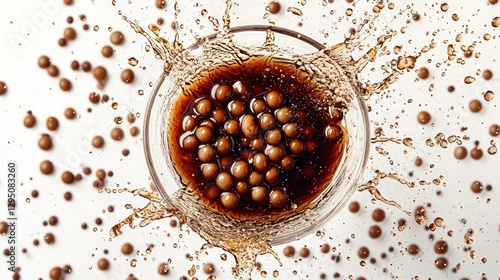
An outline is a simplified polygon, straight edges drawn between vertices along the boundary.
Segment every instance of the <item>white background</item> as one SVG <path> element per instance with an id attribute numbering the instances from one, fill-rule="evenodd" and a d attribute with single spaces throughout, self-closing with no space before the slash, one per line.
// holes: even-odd
<path id="1" fill-rule="evenodd" d="M 204 242 L 196 234 L 170 227 L 168 221 L 160 221 L 144 228 L 126 229 L 120 237 L 109 242 L 109 228 L 131 212 L 122 206 L 128 203 L 140 208 L 146 201 L 128 194 L 99 194 L 92 187 L 94 174 L 70 186 L 61 183 L 60 174 L 67 169 L 79 174 L 85 166 L 113 171 L 115 176 L 106 178 L 106 187 L 149 187 L 149 176 L 142 148 L 142 137 L 131 137 L 128 133 L 122 142 L 114 142 L 109 135 L 114 118 L 132 112 L 141 114 L 135 124 L 142 128 L 142 118 L 151 88 L 161 71 L 161 63 L 144 50 L 145 40 L 131 30 L 118 14 L 118 10 L 145 26 L 161 17 L 165 19 L 163 29 L 167 38 L 172 39 L 173 1 L 167 1 L 166 11 L 159 10 L 152 0 L 113 4 L 109 1 L 79 1 L 70 7 L 57 0 L 1 1 L 0 6 L 0 79 L 8 84 L 8 93 L 0 98 L 0 192 L 6 201 L 6 164 L 12 159 L 18 164 L 17 238 L 18 258 L 22 279 L 47 279 L 51 267 L 69 264 L 74 270 L 64 279 L 126 279 L 130 273 L 139 279 L 176 279 L 187 274 L 192 265 L 198 266 L 196 277 L 203 280 L 209 276 L 201 270 L 205 262 L 215 263 L 217 279 L 230 279 L 234 260 L 220 261 L 220 249 L 209 249 L 192 262 L 186 256 L 194 254 Z M 421 226 L 400 211 L 379 202 L 372 204 L 369 193 L 356 193 L 352 199 L 361 202 L 361 211 L 354 214 L 345 209 L 324 227 L 322 236 L 312 235 L 290 244 L 298 250 L 305 245 L 313 252 L 308 259 L 286 258 L 282 255 L 283 245 L 275 248 L 284 263 L 282 267 L 270 256 L 261 256 L 258 260 L 271 279 L 273 270 L 279 270 L 279 279 L 318 279 L 323 272 L 329 280 L 338 271 L 341 279 L 362 276 L 368 279 L 423 279 L 500 278 L 499 231 L 499 155 L 488 155 L 486 151 L 492 138 L 488 133 L 489 125 L 500 122 L 497 98 L 490 102 L 483 101 L 482 94 L 486 89 L 499 93 L 498 30 L 491 27 L 491 20 L 500 14 L 500 4 L 490 6 L 486 0 L 451 3 L 447 13 L 440 10 L 441 2 L 415 3 L 401 15 L 397 13 L 411 1 L 397 1 L 394 11 L 386 9 L 375 23 L 376 30 L 362 44 L 373 45 L 376 36 L 391 28 L 400 31 L 406 20 L 410 19 L 406 32 L 396 36 L 389 46 L 400 45 L 407 54 L 414 54 L 434 39 L 436 48 L 422 55 L 415 68 L 403 76 L 387 91 L 369 100 L 372 129 L 382 126 L 387 136 L 413 139 L 414 149 L 390 143 L 372 145 L 371 158 L 364 176 L 366 181 L 373 176 L 372 168 L 394 173 L 413 181 L 430 181 L 443 175 L 440 185 L 418 185 L 411 190 L 391 180 L 381 181 L 380 190 L 390 199 L 394 199 L 410 212 L 420 205 L 427 206 L 427 221 Z M 283 1 L 281 13 L 269 17 L 279 26 L 299 31 L 329 45 L 341 42 L 356 18 L 371 10 L 372 4 L 359 0 L 354 7 L 340 0 L 322 7 L 321 1 L 310 1 L 303 7 L 298 1 Z M 185 24 L 180 36 L 187 46 L 195 36 L 213 32 L 210 23 L 200 12 L 204 8 L 219 20 L 224 10 L 224 0 L 200 2 L 181 1 L 179 21 Z M 478 161 L 468 158 L 459 162 L 453 157 L 454 143 L 446 149 L 426 146 L 425 140 L 441 132 L 448 135 L 470 136 L 463 144 L 470 151 L 477 139 L 486 155 Z M 248 24 L 265 24 L 265 1 L 237 1 L 231 13 L 233 26 Z M 71 60 L 86 61 L 107 67 L 110 77 L 105 89 L 100 89 L 91 74 L 69 68 Z M 60 70 L 60 77 L 67 77 L 74 84 L 71 92 L 61 92 L 57 81 L 36 65 L 39 55 L 48 55 Z M 467 58 L 464 66 L 447 60 L 447 44 L 456 44 L 457 58 L 464 58 L 459 45 L 470 46 L 474 41 L 481 58 Z M 115 47 L 115 54 L 108 60 L 99 51 L 104 44 L 109 44 L 109 29 L 124 31 L 126 44 Z M 450 250 L 444 255 L 449 261 L 449 269 L 439 271 L 434 265 L 434 243 L 442 238 L 448 242 Z M 388 217 L 382 222 L 383 236 L 376 240 L 368 238 L 368 230 L 374 223 L 370 214 L 377 207 L 384 209 Z M 382 77 L 379 65 L 397 57 L 393 54 L 379 58 L 362 73 L 361 79 L 376 81 Z M 129 86 L 120 81 L 119 74 L 133 55 L 140 63 L 134 70 L 138 78 Z M 73 16 L 78 38 L 62 48 L 56 43 L 68 25 L 67 16 Z M 362 246 L 368 246 L 377 263 L 362 267 L 356 251 Z M 47 152 L 39 149 L 37 143 L 41 133 L 51 133 L 55 148 Z M 88 94 L 93 91 L 108 94 L 113 101 L 96 105 L 88 102 Z M 45 176 L 39 172 L 39 162 L 48 158 L 56 164 L 55 175 Z M 470 228 L 474 233 L 474 242 L 469 246 L 477 253 L 474 260 L 465 249 L 464 235 Z M 475 179 L 492 186 L 493 190 L 475 194 L 469 188 Z M 423 126 L 417 123 L 416 116 L 420 110 L 430 111 L 433 123 Z M 31 129 L 24 128 L 22 123 L 28 109 L 37 117 L 37 125 Z M 48 132 L 44 124 L 48 116 L 58 117 L 60 124 L 58 131 Z M 172 259 L 170 274 L 166 277 L 157 274 L 158 263 Z M 471 99 L 481 99 L 484 109 L 475 115 L 469 111 L 468 104 Z M 432 232 L 424 230 L 437 216 L 444 219 L 445 227 Z M 94 135 L 103 135 L 106 141 L 104 149 L 91 148 L 90 141 Z M 423 66 L 430 68 L 430 79 L 417 81 L 416 69 Z M 5 256 L 0 256 L 0 279 L 10 279 Z M 129 256 L 121 255 L 120 246 L 130 241 L 137 252 Z M 111 263 L 109 271 L 99 271 L 96 261 L 105 256 Z M 64 117 L 64 109 L 71 106 L 76 109 L 78 118 L 70 121 Z M 475 72 L 490 68 L 495 76 L 487 82 Z M 420 245 L 421 254 L 410 256 L 405 249 L 412 243 Z M 300 7 L 305 14 L 301 17 L 285 12 L 288 6 Z M 45 244 L 42 237 L 48 232 L 54 233 L 57 241 L 52 245 Z M 60 218 L 57 226 L 42 226 L 52 214 Z M 397 231 L 397 221 L 403 217 L 409 222 L 404 232 Z M 322 254 L 319 246 L 326 243 L 337 250 Z M 69 203 L 62 198 L 65 191 L 72 191 L 74 199 Z M 407 13 L 417 11 L 422 18 L 413 22 Z M 0 236 L 0 249 L 7 248 L 7 236 Z M 462 81 L 469 75 L 477 78 L 474 83 L 467 85 Z M 345 11 L 348 6 L 354 9 L 354 15 L 346 20 Z M 390 155 L 381 155 L 374 150 L 376 146 L 383 147 Z M 423 166 L 416 167 L 413 160 L 418 156 L 423 159 Z M 31 198 L 31 190 L 40 191 L 39 198 Z M 0 211 L 0 220 L 6 220 L 6 208 Z M 123 148 L 132 151 L 128 157 L 121 156 Z M 132 125 L 125 121 L 121 126 L 127 132 Z M 460 44 L 454 40 L 460 32 L 464 36 Z M 482 39 L 488 32 L 495 38 L 488 41 Z M 111 204 L 116 208 L 112 214 L 105 211 Z M 94 221 L 99 216 L 104 224 L 98 227 Z M 457 88 L 452 94 L 447 91 L 449 84 Z M 118 102 L 118 110 L 111 109 L 111 102 Z M 151 255 L 145 252 L 149 245 L 154 245 Z M 91 27 L 87 32 L 81 28 L 84 22 Z M 461 270 L 451 272 L 456 264 L 461 264 Z M 458 21 L 451 20 L 454 12 L 460 17 Z M 90 229 L 82 230 L 81 223 L 87 223 Z M 341 261 L 337 263 L 331 257 L 340 255 Z M 137 260 L 136 268 L 130 265 L 132 258 Z M 35 239 L 41 240 L 39 246 L 32 245 Z M 256 270 L 254 279 L 263 277 Z M 204 29 L 194 22 L 199 18 Z M 357 58 L 363 52 L 359 51 L 352 55 Z M 86 16 L 85 22 L 79 19 L 82 14 Z M 446 235 L 452 229 L 453 236 Z"/>

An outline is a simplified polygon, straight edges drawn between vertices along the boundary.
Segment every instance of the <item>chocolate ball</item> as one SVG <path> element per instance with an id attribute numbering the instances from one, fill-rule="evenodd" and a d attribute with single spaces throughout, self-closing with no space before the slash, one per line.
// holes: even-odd
<path id="1" fill-rule="evenodd" d="M 250 165 L 244 160 L 238 160 L 232 165 L 231 170 L 231 172 L 235 179 L 236 178 L 238 180 L 243 180 L 247 178 L 248 178 L 250 171 Z"/>
<path id="2" fill-rule="evenodd" d="M 240 130 L 239 122 L 235 119 L 229 119 L 224 125 L 224 129 L 228 135 L 233 135 L 233 136 L 238 134 Z"/>
<path id="3" fill-rule="evenodd" d="M 293 167 L 295 162 L 292 156 L 291 155 L 288 155 L 284 156 L 280 163 L 281 168 L 285 170 L 291 170 Z"/>
<path id="4" fill-rule="evenodd" d="M 231 139 L 228 138 L 230 137 L 221 136 L 216 140 L 215 145 L 217 152 L 221 155 L 227 155 L 231 152 L 233 148 L 233 144 Z"/>
<path id="5" fill-rule="evenodd" d="M 218 124 L 223 124 L 228 118 L 228 114 L 225 109 L 221 108 L 218 108 L 214 110 L 212 114 L 212 119 Z"/>
<path id="6" fill-rule="evenodd" d="M 276 128 L 271 131 L 267 132 L 265 136 L 266 142 L 271 145 L 277 145 L 281 143 L 283 139 L 283 134 L 281 130 L 282 129 Z"/>
<path id="7" fill-rule="evenodd" d="M 231 99 L 233 93 L 231 87 L 227 85 L 221 85 L 214 87 L 214 95 L 216 100 L 220 102 L 225 102 Z"/>
<path id="8" fill-rule="evenodd" d="M 298 124 L 296 123 L 288 123 L 284 125 L 283 125 L 282 129 L 285 136 L 289 138 L 294 138 L 299 136 L 300 134 L 300 129 Z"/>
<path id="9" fill-rule="evenodd" d="M 291 153 L 295 155 L 301 155 L 304 151 L 306 147 L 305 148 L 305 143 L 300 139 L 293 139 L 288 142 L 288 147 Z"/>
<path id="10" fill-rule="evenodd" d="M 281 189 L 274 189 L 270 192 L 269 197 L 269 201 L 272 207 L 277 208 L 281 208 L 285 206 L 288 200 L 288 198 L 284 191 Z"/>
<path id="11" fill-rule="evenodd" d="M 200 161 L 200 162 L 205 163 L 211 162 L 215 157 L 216 153 L 215 149 L 211 146 L 206 144 L 199 146 L 197 154 Z"/>
<path id="12" fill-rule="evenodd" d="M 245 114 L 241 119 L 241 128 L 243 135 L 249 139 L 253 139 L 257 138 L 259 132 L 259 128 L 257 124 L 256 125 L 256 120 L 254 116 L 250 114 Z"/>
<path id="13" fill-rule="evenodd" d="M 259 121 L 259 125 L 263 130 L 267 131 L 271 129 L 275 126 L 276 122 L 276 120 L 272 113 L 267 112 L 269 113 L 264 113 L 262 114 L 258 117 Z"/>
<path id="14" fill-rule="evenodd" d="M 212 180 L 216 178 L 219 173 L 220 170 L 218 164 L 213 162 L 209 163 L 206 163 L 201 166 L 202 174 L 204 178 L 208 180 Z"/>
<path id="15" fill-rule="evenodd" d="M 265 152 L 271 162 L 276 163 L 280 163 L 283 158 L 285 155 L 285 149 L 281 146 L 273 146 L 269 148 Z"/>
<path id="16" fill-rule="evenodd" d="M 247 182 L 239 181 L 241 182 L 237 182 L 235 188 L 236 192 L 241 195 L 247 195 L 250 191 L 250 186 Z"/>
<path id="17" fill-rule="evenodd" d="M 235 94 L 241 97 L 245 97 L 249 92 L 248 87 L 245 82 L 238 81 L 234 83 L 232 87 Z"/>
<path id="18" fill-rule="evenodd" d="M 239 195 L 233 192 L 225 192 L 221 194 L 221 204 L 225 207 L 231 209 L 237 207 L 239 203 Z"/>
<path id="19" fill-rule="evenodd" d="M 262 203 L 266 201 L 268 197 L 268 188 L 264 186 L 259 186 L 252 188 L 251 195 L 252 200 L 257 203 Z"/>
<path id="20" fill-rule="evenodd" d="M 228 172 L 226 171 L 220 172 L 217 176 L 215 181 L 218 188 L 223 191 L 228 191 L 232 189 L 234 187 L 235 183 L 234 177 Z"/>
<path id="21" fill-rule="evenodd" d="M 328 125 L 324 130 L 324 134 L 327 140 L 334 142 L 339 141 L 341 138 L 343 134 L 343 133 L 340 127 L 336 125 Z"/>
<path id="22" fill-rule="evenodd" d="M 248 179 L 248 183 L 252 186 L 257 186 L 263 183 L 264 179 L 263 174 L 255 170 L 254 170 L 250 172 L 250 175 Z"/>
<path id="23" fill-rule="evenodd" d="M 207 117 L 211 115 L 213 110 L 213 105 L 211 101 L 209 99 L 205 98 L 204 99 L 198 100 L 195 105 L 195 109 L 196 111 L 200 116 Z"/>
<path id="24" fill-rule="evenodd" d="M 255 153 L 252 158 L 252 164 L 255 169 L 261 172 L 262 172 L 266 171 L 269 167 L 269 161 L 266 155 L 262 153 L 258 152 L 260 153 Z"/>
<path id="25" fill-rule="evenodd" d="M 278 183 L 280 179 L 280 175 L 281 175 L 279 167 L 273 165 L 266 171 L 265 176 L 265 180 L 267 183 L 272 185 Z"/>
<path id="26" fill-rule="evenodd" d="M 259 114 L 267 110 L 267 105 L 264 100 L 260 99 L 254 99 L 250 102 L 250 106 L 252 110 L 255 114 Z"/>
<path id="27" fill-rule="evenodd" d="M 195 131 L 196 138 L 202 143 L 208 143 L 212 141 L 214 137 L 214 133 L 212 129 L 208 126 L 204 125 L 203 126 L 199 126 Z"/>
<path id="28" fill-rule="evenodd" d="M 284 124 L 289 122 L 291 121 L 293 117 L 293 113 L 291 109 L 288 107 L 283 107 L 275 111 L 276 118 L 280 124 Z"/>
<path id="29" fill-rule="evenodd" d="M 197 125 L 197 120 L 195 116 L 191 115 L 185 115 L 182 121 L 182 127 L 184 131 L 191 131 L 195 129 Z"/>
<path id="30" fill-rule="evenodd" d="M 272 109 L 276 109 L 282 106 L 284 102 L 284 98 L 282 94 L 280 92 L 273 90 L 272 90 L 266 94 L 265 99 L 268 106 Z"/>
<path id="31" fill-rule="evenodd" d="M 232 100 L 227 106 L 228 110 L 232 117 L 238 117 L 242 115 L 245 111 L 245 104 L 242 100 L 236 99 L 237 100 Z"/>

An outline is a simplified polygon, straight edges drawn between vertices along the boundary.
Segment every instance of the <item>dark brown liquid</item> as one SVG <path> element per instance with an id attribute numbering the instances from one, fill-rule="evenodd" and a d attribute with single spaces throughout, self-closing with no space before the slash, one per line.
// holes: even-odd
<path id="1" fill-rule="evenodd" d="M 327 100 L 322 93 L 317 91 L 311 79 L 293 65 L 281 62 L 269 57 L 256 57 L 245 61 L 243 65 L 239 64 L 225 65 L 210 73 L 202 73 L 193 83 L 189 84 L 174 102 L 173 110 L 168 123 L 168 136 L 173 164 L 188 192 L 198 197 L 200 202 L 212 209 L 238 219 L 259 219 L 274 220 L 291 215 L 309 206 L 329 184 L 341 160 L 347 136 L 346 131 L 339 120 L 333 118 L 331 114 L 332 106 L 327 105 Z M 214 180 L 205 179 L 200 170 L 200 162 L 196 151 L 188 151 L 182 147 L 182 139 L 190 132 L 183 131 L 182 120 L 188 114 L 195 114 L 194 103 L 201 98 L 209 98 L 216 108 L 228 106 L 216 100 L 211 92 L 215 85 L 232 85 L 238 81 L 243 82 L 248 86 L 249 94 L 238 98 L 245 102 L 247 112 L 250 112 L 249 106 L 251 99 L 264 97 L 269 90 L 277 90 L 285 96 L 285 105 L 293 110 L 293 121 L 301 127 L 303 134 L 306 127 L 312 128 L 311 136 L 301 138 L 314 144 L 316 148 L 294 156 L 294 167 L 289 170 L 280 169 L 280 180 L 274 184 L 262 183 L 271 190 L 277 188 L 284 190 L 287 196 L 287 203 L 282 207 L 272 207 L 269 202 L 269 197 L 265 203 L 257 203 L 251 199 L 251 195 L 240 195 L 237 207 L 230 209 L 222 205 L 220 197 L 210 198 L 208 188 L 214 185 Z M 223 167 L 225 160 L 234 161 L 240 159 L 248 159 L 255 151 L 247 145 L 242 132 L 232 137 L 233 147 L 231 154 L 223 158 L 217 155 L 213 162 L 219 163 L 220 171 L 229 171 L 231 165 L 227 168 Z M 342 131 L 342 137 L 337 141 L 329 141 L 325 136 L 325 127 L 333 124 L 338 125 Z M 215 125 L 213 141 L 208 144 L 213 145 L 218 136 L 227 135 L 222 125 Z M 286 147 L 289 139 L 285 138 L 281 145 Z M 277 123 L 276 127 L 280 128 L 283 126 Z M 268 112 L 274 113 L 275 109 Z"/>

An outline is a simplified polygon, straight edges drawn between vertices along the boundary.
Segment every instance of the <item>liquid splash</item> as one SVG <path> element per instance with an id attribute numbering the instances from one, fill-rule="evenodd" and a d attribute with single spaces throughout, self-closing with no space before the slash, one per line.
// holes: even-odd
<path id="1" fill-rule="evenodd" d="M 380 57 L 385 44 L 399 33 L 390 29 L 376 39 L 376 44 L 356 60 L 351 55 L 354 49 L 365 47 L 361 44 L 373 28 L 373 23 L 385 8 L 384 1 L 378 1 L 373 8 L 373 14 L 366 17 L 354 32 L 341 43 L 321 50 L 315 53 L 297 56 L 293 62 L 300 70 L 319 81 L 319 89 L 325 93 L 325 105 L 351 102 L 354 97 L 351 93 L 357 93 L 367 100 L 373 95 L 383 92 L 403 74 L 413 68 L 420 54 L 399 56 L 387 63 L 386 74 L 381 81 L 374 83 L 362 83 L 357 76 L 365 67 Z M 241 279 L 250 279 L 258 255 L 271 254 L 279 261 L 277 254 L 272 250 L 271 239 L 280 232 L 271 224 L 267 225 L 259 223 L 254 227 L 238 226 L 238 222 L 222 218 L 206 221 L 214 228 L 226 228 L 232 235 L 221 239 L 221 235 L 202 227 L 196 222 L 211 216 L 207 209 L 201 206 L 192 195 L 182 190 L 178 191 L 171 199 L 178 207 L 174 209 L 165 205 L 164 200 L 159 194 L 140 189 L 130 192 L 150 200 L 144 208 L 134 208 L 133 213 L 111 229 L 111 237 L 119 236 L 121 227 L 127 225 L 133 228 L 135 220 L 140 219 L 139 226 L 143 227 L 156 220 L 177 216 L 181 225 L 186 223 L 211 245 L 222 248 L 236 257 L 236 267 L 233 271 L 235 277 Z M 147 39 L 157 58 L 164 63 L 164 71 L 178 87 L 183 88 L 200 73 L 200 69 L 208 73 L 222 62 L 241 63 L 259 53 L 259 49 L 252 48 L 236 44 L 232 39 L 230 23 L 230 13 L 233 1 L 227 0 L 223 18 L 222 31 L 217 19 L 210 16 L 209 20 L 217 34 L 215 39 L 196 38 L 203 51 L 200 56 L 192 56 L 189 48 L 185 48 L 180 42 L 180 37 L 177 29 L 172 43 L 159 35 L 160 28 L 153 24 L 147 26 L 153 36 L 141 27 L 138 22 L 129 20 L 126 16 L 121 16 L 137 33 L 141 34 Z M 375 199 L 396 207 L 407 214 L 412 214 L 395 201 L 384 198 L 377 187 L 382 179 L 390 178 L 410 188 L 415 187 L 415 183 L 409 182 L 395 174 L 387 173 L 375 170 L 376 176 L 368 182 L 359 186 L 358 191 L 369 191 Z M 274 23 L 269 21 L 270 25 L 260 50 L 279 55 L 280 47 L 275 45 Z M 412 147 L 411 139 L 382 138 L 378 137 L 371 139 L 371 143 L 390 142 Z M 307 222 L 314 222 L 314 212 L 306 212 L 292 219 L 302 219 Z M 178 27 L 179 4 L 174 2 L 174 20 Z M 302 17 L 302 10 L 295 8 L 289 8 L 289 12 Z M 409 5 L 400 14 L 409 11 Z M 255 229 L 249 232 L 248 228 Z M 244 238 L 233 238 L 239 236 Z"/>

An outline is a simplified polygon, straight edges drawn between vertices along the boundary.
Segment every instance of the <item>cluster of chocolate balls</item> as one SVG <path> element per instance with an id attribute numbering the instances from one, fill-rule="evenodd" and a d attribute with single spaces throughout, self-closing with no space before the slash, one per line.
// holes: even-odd
<path id="1" fill-rule="evenodd" d="M 229 209 L 238 207 L 242 199 L 263 206 L 284 209 L 289 201 L 287 190 L 282 181 L 285 172 L 292 170 L 297 160 L 306 153 L 313 152 L 317 149 L 316 143 L 310 139 L 313 133 L 311 126 L 304 126 L 295 121 L 296 114 L 289 105 L 284 94 L 274 88 L 252 97 L 248 87 L 244 82 L 238 81 L 232 85 L 218 84 L 212 87 L 211 94 L 194 100 L 189 111 L 184 114 L 182 122 L 183 133 L 179 144 L 185 150 L 195 154 L 201 175 L 206 181 L 205 194 L 212 199 L 220 198 L 220 204 Z M 343 133 L 339 127 L 332 126 L 325 129 L 325 137 L 339 139 Z"/>

